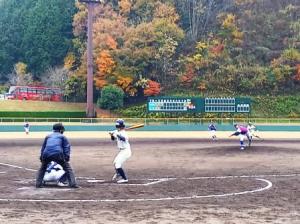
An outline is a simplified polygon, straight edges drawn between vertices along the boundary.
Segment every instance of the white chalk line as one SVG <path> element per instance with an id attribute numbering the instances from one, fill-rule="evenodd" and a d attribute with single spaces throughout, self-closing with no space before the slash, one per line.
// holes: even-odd
<path id="1" fill-rule="evenodd" d="M 203 195 L 197 195 L 181 197 L 175 197 L 153 198 L 127 199 L 16 199 L 18 198 L 12 199 L 0 199 L 0 201 L 9 202 L 131 202 L 154 201 L 177 200 L 191 199 L 208 198 L 212 198 L 233 196 L 259 192 L 264 191 L 270 189 L 273 185 L 271 181 L 261 178 L 257 177 L 291 177 L 300 176 L 300 174 L 266 174 L 264 175 L 246 175 L 236 176 L 238 175 L 232 176 L 221 176 L 209 177 L 205 176 L 199 177 L 195 177 L 167 178 L 145 179 L 136 179 L 139 180 L 145 180 L 152 181 L 145 186 L 150 185 L 172 180 L 178 180 L 182 179 L 183 180 L 187 179 L 188 180 L 211 179 L 217 179 L 240 178 L 253 178 L 259 181 L 261 181 L 267 184 L 265 187 L 260 188 L 246 191 L 230 193 L 223 194 Z M 37 171 L 37 170 L 26 168 L 5 163 L 0 163 L 2 165 L 25 170 L 32 171 Z M 94 178 L 80 177 L 83 179 L 95 181 L 98 179 Z M 124 186 L 129 185 L 129 184 L 121 184 Z M 99 182 L 104 180 L 98 180 Z M 130 184 L 132 185 L 138 185 L 136 184 Z"/>
<path id="2" fill-rule="evenodd" d="M 150 198 L 128 199 L 15 199 L 0 199 L 1 202 L 95 202 L 97 203 L 102 202 L 137 202 L 156 201 L 160 201 L 181 200 L 191 199 L 210 198 L 217 198 L 224 197 L 241 195 L 260 192 L 263 191 L 270 189 L 272 187 L 272 183 L 268 180 L 264 179 L 256 178 L 256 180 L 261 181 L 267 184 L 267 185 L 261 188 L 239 192 L 221 194 L 205 195 L 197 195 L 181 197 L 174 197 L 154 198 Z"/>
<path id="3" fill-rule="evenodd" d="M 32 171 L 36 172 L 38 170 L 23 167 L 10 164 L 4 163 L 0 163 L 0 165 L 11 167 L 19 169 L 23 169 L 28 171 Z"/>
<path id="4" fill-rule="evenodd" d="M 193 177 L 189 178 L 183 177 L 167 177 L 157 178 L 137 179 L 131 179 L 134 180 L 141 180 L 152 181 L 156 181 L 164 179 L 164 180 L 183 179 L 189 179 L 191 180 L 196 179 L 194 180 L 201 179 L 213 179 L 232 178 L 244 178 L 242 177 L 249 178 L 269 177 L 291 177 L 300 176 L 300 173 L 295 173 L 293 174 L 267 174 L 247 175 L 231 175 L 221 176 L 207 177 L 209 176 Z M 19 169 L 23 169 L 29 171 L 37 172 L 37 170 L 35 169 L 27 168 L 6 163 L 1 163 L 0 161 L 0 165 L 11 167 Z M 75 178 L 80 179 L 87 180 L 88 183 L 89 181 L 90 180 L 94 180 L 94 182 L 102 182 L 106 181 L 102 179 L 98 179 L 94 177 L 82 177 L 80 176 Z M 127 184 L 123 184 L 121 185 L 125 185 Z"/>
<path id="5" fill-rule="evenodd" d="M 101 179 L 97 179 L 87 180 L 88 183 L 103 183 L 100 185 L 113 185 L 113 184 L 121 186 L 148 186 L 164 182 L 172 180 L 178 178 L 160 178 L 156 179 L 131 179 L 131 181 L 140 181 L 142 180 L 151 181 L 147 183 L 140 183 L 136 184 L 130 183 L 118 184 L 114 182 L 108 182 L 107 180 Z"/>

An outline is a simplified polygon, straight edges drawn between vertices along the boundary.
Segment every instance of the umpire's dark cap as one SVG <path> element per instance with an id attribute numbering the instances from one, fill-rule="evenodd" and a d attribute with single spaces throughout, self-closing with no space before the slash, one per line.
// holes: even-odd
<path id="1" fill-rule="evenodd" d="M 65 130 L 65 129 L 62 123 L 57 123 L 53 125 L 53 131 L 56 132 L 62 132 L 62 134 Z"/>

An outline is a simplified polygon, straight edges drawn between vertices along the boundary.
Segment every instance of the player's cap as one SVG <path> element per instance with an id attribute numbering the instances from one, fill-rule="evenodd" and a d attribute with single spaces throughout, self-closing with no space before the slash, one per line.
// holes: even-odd
<path id="1" fill-rule="evenodd" d="M 65 129 L 62 123 L 57 123 L 53 125 L 53 131 L 55 132 L 59 132 L 63 133 L 65 130 Z"/>
<path id="2" fill-rule="evenodd" d="M 117 119 L 116 122 L 116 128 L 124 128 L 125 127 L 125 123 L 123 119 Z"/>

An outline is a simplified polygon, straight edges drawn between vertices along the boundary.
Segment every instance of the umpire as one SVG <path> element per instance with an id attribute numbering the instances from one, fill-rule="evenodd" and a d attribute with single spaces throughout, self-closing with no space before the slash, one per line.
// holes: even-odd
<path id="1" fill-rule="evenodd" d="M 69 187 L 74 188 L 78 188 L 73 171 L 69 162 L 70 158 L 70 154 L 71 148 L 70 144 L 67 138 L 63 134 L 65 129 L 61 122 L 53 125 L 53 133 L 49 134 L 45 139 L 41 149 L 40 162 L 41 160 L 41 166 L 38 172 L 36 180 L 36 187 L 39 188 L 43 186 L 43 178 L 48 164 L 52 161 L 56 162 L 62 166 L 66 173 L 67 178 L 69 182 Z"/>

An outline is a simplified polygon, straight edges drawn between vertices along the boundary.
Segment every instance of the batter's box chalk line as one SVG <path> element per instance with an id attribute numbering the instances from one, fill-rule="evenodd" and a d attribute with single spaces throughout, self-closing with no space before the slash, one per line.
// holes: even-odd
<path id="1" fill-rule="evenodd" d="M 61 202 L 68 203 L 81 202 L 86 203 L 90 202 L 94 203 L 105 202 L 135 202 L 158 201 L 183 200 L 193 199 L 210 198 L 218 198 L 256 193 L 268 190 L 273 186 L 272 182 L 263 178 L 270 177 L 296 177 L 300 176 L 300 174 L 268 174 L 264 175 L 252 175 L 230 176 L 222 176 L 208 177 L 172 178 L 143 179 L 139 180 L 147 180 L 147 185 L 158 184 L 162 182 L 174 180 L 190 180 L 213 179 L 220 179 L 247 178 L 254 179 L 263 183 L 265 186 L 254 189 L 237 192 L 226 193 L 222 194 L 199 195 L 185 196 L 165 197 L 157 198 L 142 198 L 110 199 L 32 199 L 10 198 L 0 198 L 0 202 Z M 37 170 L 25 168 L 23 167 L 5 163 L 0 163 L 0 165 L 21 169 L 29 171 L 35 171 Z M 81 177 L 80 178 L 88 181 L 92 183 L 97 181 L 102 182 L 106 180 L 100 180 L 95 178 Z M 125 183 L 121 185 L 126 185 Z M 145 186 L 145 184 L 142 185 Z"/>
<path id="2" fill-rule="evenodd" d="M 102 185 L 107 185 L 116 184 L 120 186 L 147 186 L 156 184 L 172 180 L 174 180 L 177 178 L 160 178 L 156 179 L 131 179 L 129 180 L 134 182 L 138 181 L 147 182 L 145 183 L 128 183 L 118 184 L 114 182 L 101 179 L 95 179 L 87 180 L 88 183 L 102 183 Z"/>

